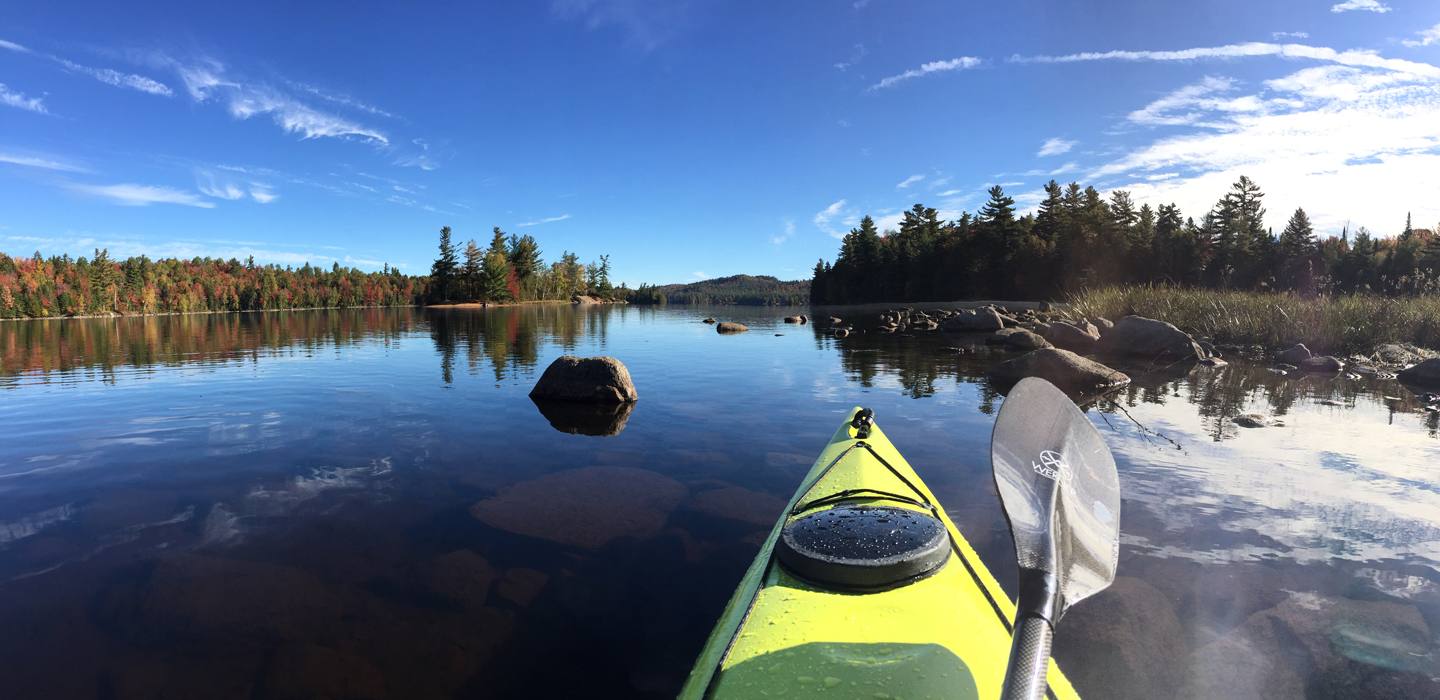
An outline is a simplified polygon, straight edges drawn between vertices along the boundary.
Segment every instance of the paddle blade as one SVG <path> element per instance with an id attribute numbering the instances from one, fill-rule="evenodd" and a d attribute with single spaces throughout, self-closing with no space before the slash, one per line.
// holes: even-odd
<path id="1" fill-rule="evenodd" d="M 1071 605 L 1107 587 L 1114 579 L 1118 556 L 1120 493 L 1114 459 L 1098 432 L 1068 396 L 1041 378 L 1023 378 L 1010 392 L 1000 410 L 992 437 L 992 467 L 998 492 L 1012 532 L 1020 568 L 1052 573 L 1058 580 L 1059 596 L 1053 622 Z"/>

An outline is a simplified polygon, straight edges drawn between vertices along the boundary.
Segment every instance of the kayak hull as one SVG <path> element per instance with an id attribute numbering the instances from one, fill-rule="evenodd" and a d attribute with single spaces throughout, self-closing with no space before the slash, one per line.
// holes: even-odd
<path id="1" fill-rule="evenodd" d="M 719 620 L 679 696 L 683 700 L 792 697 L 813 692 L 840 693 L 827 697 L 885 698 L 996 698 L 1001 694 L 1015 608 L 935 498 L 876 425 L 863 440 L 847 418 L 817 460 L 765 542 Z M 930 514 L 944 523 L 951 541 L 951 553 L 944 566 L 927 577 L 886 590 L 862 592 L 829 589 L 800 580 L 776 560 L 776 544 L 786 523 L 809 511 L 843 504 L 899 507 Z M 1052 661 L 1047 675 L 1051 689 L 1046 695 L 1057 700 L 1079 700 L 1072 687 Z"/>

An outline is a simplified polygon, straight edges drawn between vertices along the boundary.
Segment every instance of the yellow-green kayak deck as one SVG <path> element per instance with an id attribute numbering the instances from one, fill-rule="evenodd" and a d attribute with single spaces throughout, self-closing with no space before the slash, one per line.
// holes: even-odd
<path id="1" fill-rule="evenodd" d="M 1011 642 L 1011 623 L 1016 609 L 932 494 L 876 425 L 862 441 L 850 423 L 858 407 L 831 439 L 770 534 L 721 617 L 680 694 L 681 700 L 808 697 L 896 700 L 999 698 Z M 881 592 L 849 593 L 822 589 L 791 576 L 775 559 L 774 550 L 784 524 L 798 515 L 797 506 L 814 505 L 820 499 L 822 509 L 843 503 L 888 505 L 929 513 L 944 522 L 953 545 L 946 566 L 927 578 Z M 1048 673 L 1050 699 L 1079 699 L 1052 660 Z"/>

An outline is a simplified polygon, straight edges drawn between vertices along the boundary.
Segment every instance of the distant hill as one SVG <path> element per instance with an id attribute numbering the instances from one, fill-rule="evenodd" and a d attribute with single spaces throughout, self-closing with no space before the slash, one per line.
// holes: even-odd
<path id="1" fill-rule="evenodd" d="M 743 274 L 691 283 L 653 286 L 642 284 L 631 297 L 632 303 L 709 304 L 761 305 L 804 305 L 809 303 L 810 280 L 783 281 L 773 276 L 752 276 Z"/>

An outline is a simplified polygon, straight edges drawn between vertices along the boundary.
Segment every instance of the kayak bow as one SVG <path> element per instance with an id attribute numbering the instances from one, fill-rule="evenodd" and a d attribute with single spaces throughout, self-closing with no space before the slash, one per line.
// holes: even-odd
<path id="1" fill-rule="evenodd" d="M 907 700 L 999 697 L 1006 673 L 1015 607 L 923 482 L 871 419 L 870 410 L 855 408 L 820 455 L 759 552 L 709 638 L 679 697 L 683 700 L 791 697 L 823 691 L 830 697 Z M 1048 697 L 1058 700 L 1078 700 L 1078 696 L 1052 660 L 1047 671 Z"/>

